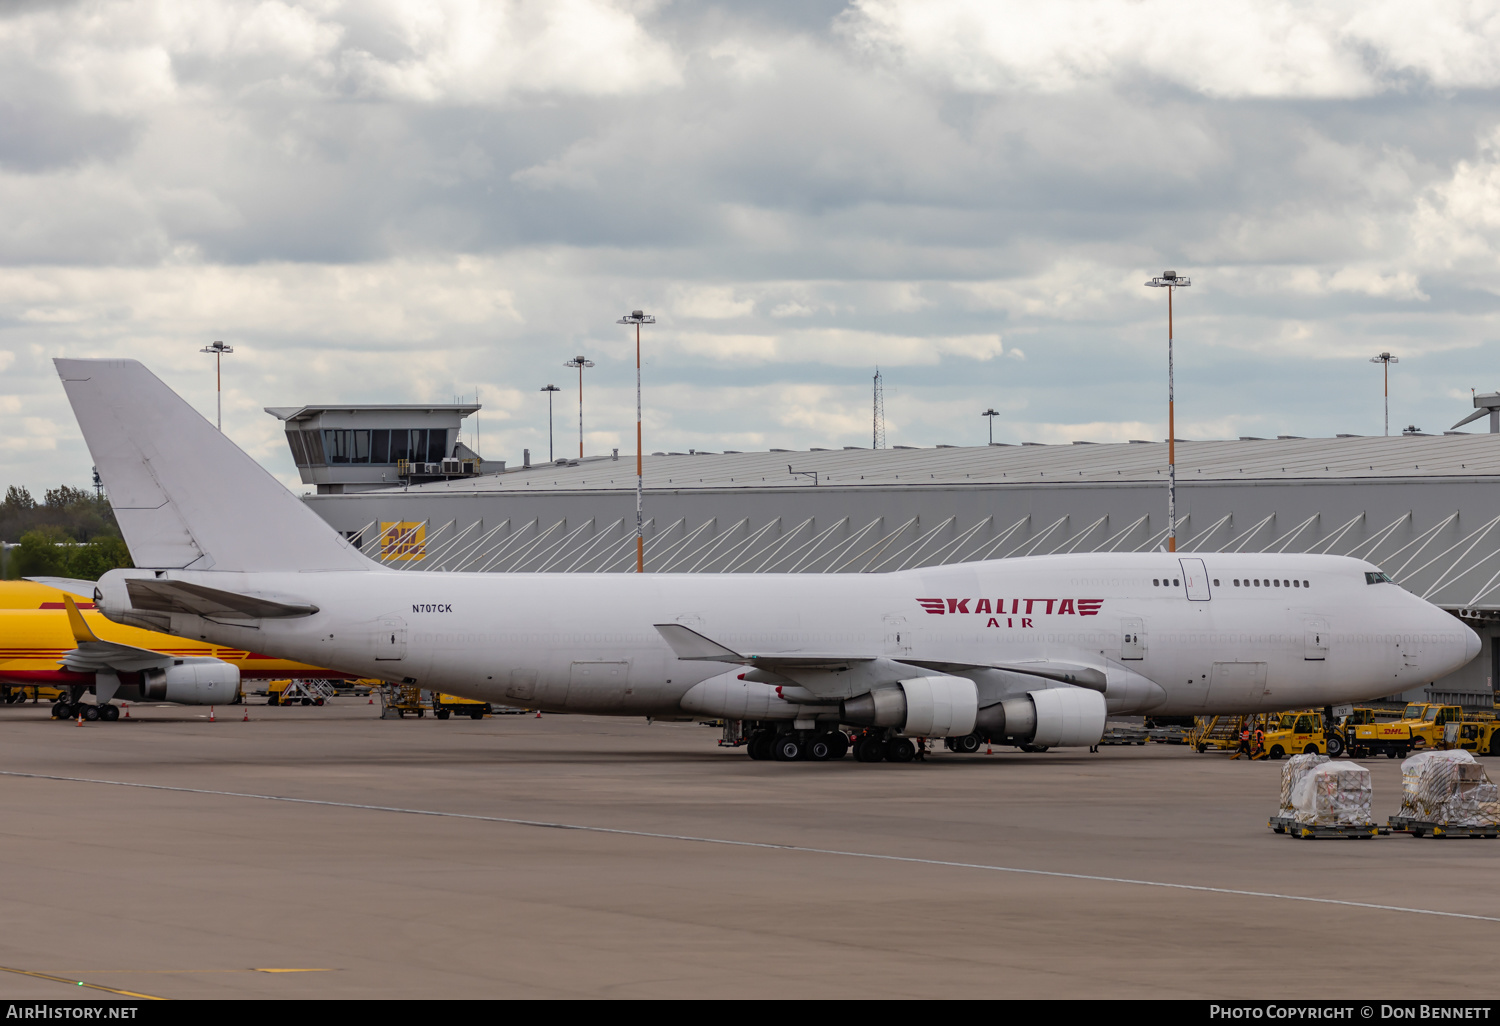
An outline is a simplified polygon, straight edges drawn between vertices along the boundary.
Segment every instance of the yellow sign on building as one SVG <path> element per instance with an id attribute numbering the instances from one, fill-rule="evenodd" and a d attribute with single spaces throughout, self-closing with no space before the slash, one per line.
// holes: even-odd
<path id="1" fill-rule="evenodd" d="M 381 522 L 381 556 L 383 560 L 406 561 L 425 559 L 425 522 Z"/>

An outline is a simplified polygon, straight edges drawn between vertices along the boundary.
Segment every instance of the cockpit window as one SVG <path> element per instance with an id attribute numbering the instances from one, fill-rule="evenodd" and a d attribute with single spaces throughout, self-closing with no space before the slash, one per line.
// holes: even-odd
<path id="1" fill-rule="evenodd" d="M 1365 572 L 1366 584 L 1393 583 L 1392 579 L 1384 572 Z"/>

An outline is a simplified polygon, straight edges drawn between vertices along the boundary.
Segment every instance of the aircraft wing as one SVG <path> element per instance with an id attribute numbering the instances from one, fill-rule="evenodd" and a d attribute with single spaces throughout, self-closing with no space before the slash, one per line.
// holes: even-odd
<path id="1" fill-rule="evenodd" d="M 292 618 L 312 615 L 318 612 L 318 607 L 303 603 L 287 602 L 229 592 L 183 581 L 140 578 L 130 578 L 125 581 L 132 608 L 156 612 L 193 614 L 198 616 L 232 619 Z"/>
<path id="2" fill-rule="evenodd" d="M 784 670 L 847 667 L 850 663 L 870 662 L 883 657 L 865 654 L 811 653 L 798 652 L 742 654 L 680 624 L 656 624 L 655 628 L 681 660 L 736 663 L 774 672 Z M 887 657 L 900 664 L 949 673 L 986 669 L 1002 670 L 1105 692 L 1108 676 L 1103 669 L 1083 664 L 1051 660 L 1042 660 L 1005 663 L 916 659 Z"/>
<path id="3" fill-rule="evenodd" d="M 170 666 L 173 661 L 172 657 L 155 651 L 101 640 L 91 630 L 71 597 L 64 595 L 64 602 L 69 622 L 77 647 L 66 654 L 60 662 L 65 669 L 82 673 L 136 672 L 149 668 Z"/>

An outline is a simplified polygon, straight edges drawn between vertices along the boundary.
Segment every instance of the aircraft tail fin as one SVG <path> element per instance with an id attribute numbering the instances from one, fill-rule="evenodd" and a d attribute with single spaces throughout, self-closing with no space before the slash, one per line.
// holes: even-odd
<path id="1" fill-rule="evenodd" d="M 137 360 L 59 360 L 54 361 L 135 563 L 142 568 L 246 571 L 368 569 L 373 566 L 333 529 Z"/>

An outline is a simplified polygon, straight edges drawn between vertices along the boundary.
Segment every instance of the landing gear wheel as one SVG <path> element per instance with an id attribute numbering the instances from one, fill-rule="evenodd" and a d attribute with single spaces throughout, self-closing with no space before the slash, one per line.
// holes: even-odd
<path id="1" fill-rule="evenodd" d="M 100 708 L 100 714 L 102 719 L 110 722 L 117 721 L 120 717 L 120 711 L 119 707 L 112 705 L 106 705 Z"/>
<path id="2" fill-rule="evenodd" d="M 829 732 L 824 735 L 827 739 L 831 747 L 831 753 L 829 758 L 835 760 L 843 758 L 850 748 L 848 736 L 839 730 Z"/>
<path id="3" fill-rule="evenodd" d="M 776 738 L 773 744 L 773 756 L 776 761 L 796 761 L 804 757 L 804 743 L 793 734 L 785 734 Z"/>
<path id="4" fill-rule="evenodd" d="M 1328 756 L 1332 759 L 1342 756 L 1345 752 L 1345 747 L 1343 739 L 1336 734 L 1328 736 L 1326 743 Z"/>
<path id="5" fill-rule="evenodd" d="M 960 737 L 949 739 L 951 750 L 963 754 L 976 754 L 983 743 L 978 733 L 971 733 Z"/>
<path id="6" fill-rule="evenodd" d="M 905 738 L 895 737 L 885 743 L 885 755 L 887 760 L 896 763 L 904 763 L 911 762 L 914 758 L 916 753 L 915 748 L 911 741 Z"/>
<path id="7" fill-rule="evenodd" d="M 827 734 L 819 734 L 810 740 L 806 746 L 806 758 L 812 761 L 826 761 L 832 758 L 833 747 Z"/>
<path id="8" fill-rule="evenodd" d="M 100 711 L 98 706 L 88 705 L 80 706 L 82 717 L 87 721 L 97 721 L 100 717 Z"/>
<path id="9" fill-rule="evenodd" d="M 65 719 L 70 718 L 72 711 L 70 705 L 64 702 L 56 702 L 52 708 L 52 716 L 57 719 Z"/>
<path id="10" fill-rule="evenodd" d="M 772 746 L 775 740 L 774 735 L 766 731 L 758 731 L 752 735 L 746 747 L 747 753 L 752 760 L 763 761 L 772 759 Z"/>
<path id="11" fill-rule="evenodd" d="M 886 755 L 884 739 L 866 736 L 859 739 L 854 746 L 854 754 L 857 761 L 861 762 L 872 763 L 884 761 Z"/>
<path id="12" fill-rule="evenodd" d="M 440 720 L 447 720 L 450 716 L 450 711 L 446 709 L 436 711 L 435 715 Z"/>

